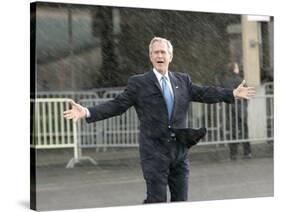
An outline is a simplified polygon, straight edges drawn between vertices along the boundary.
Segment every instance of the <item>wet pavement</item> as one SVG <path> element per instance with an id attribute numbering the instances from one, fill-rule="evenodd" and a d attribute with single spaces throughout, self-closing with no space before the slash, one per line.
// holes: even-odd
<path id="1" fill-rule="evenodd" d="M 141 204 L 145 196 L 145 185 L 139 163 L 136 150 L 127 151 L 122 156 L 127 158 L 115 160 L 110 159 L 102 161 L 100 156 L 99 165 L 95 166 L 88 162 L 84 162 L 72 169 L 66 169 L 64 163 L 45 163 L 37 167 L 37 210 L 50 210 L 88 208 L 116 206 L 134 205 Z M 257 155 L 250 159 L 246 159 L 240 158 L 234 162 L 225 157 L 221 156 L 217 158 L 211 157 L 212 159 L 206 158 L 200 161 L 198 156 L 191 157 L 191 169 L 189 185 L 189 201 L 217 200 L 224 199 L 242 198 L 265 197 L 273 196 L 274 185 L 273 178 L 273 159 L 272 154 L 268 154 L 257 157 Z M 113 151 L 111 155 L 115 156 L 121 152 Z M 219 155 L 224 155 L 216 151 L 214 154 Z M 109 156 L 110 150 L 109 153 L 98 153 L 101 155 L 108 154 Z"/>

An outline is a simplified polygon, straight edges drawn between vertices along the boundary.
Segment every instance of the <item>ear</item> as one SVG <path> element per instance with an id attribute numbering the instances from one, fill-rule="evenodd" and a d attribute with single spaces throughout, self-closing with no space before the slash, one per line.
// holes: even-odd
<path id="1" fill-rule="evenodd" d="M 152 58 L 152 54 L 150 52 L 149 57 L 151 62 L 153 62 Z"/>
<path id="2" fill-rule="evenodd" d="M 173 58 L 173 55 L 170 55 L 169 63 L 170 62 L 171 62 Z"/>

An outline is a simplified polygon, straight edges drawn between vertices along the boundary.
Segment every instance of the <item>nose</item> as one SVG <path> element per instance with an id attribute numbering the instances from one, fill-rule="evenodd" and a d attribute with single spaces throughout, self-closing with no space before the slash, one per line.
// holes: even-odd
<path id="1" fill-rule="evenodd" d="M 158 52 L 157 55 L 157 57 L 162 58 L 163 54 L 160 52 Z"/>

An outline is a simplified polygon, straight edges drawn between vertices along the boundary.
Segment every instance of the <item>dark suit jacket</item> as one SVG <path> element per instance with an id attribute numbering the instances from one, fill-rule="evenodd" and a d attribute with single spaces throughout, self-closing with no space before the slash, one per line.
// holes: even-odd
<path id="1" fill-rule="evenodd" d="M 164 140 L 169 137 L 169 128 L 185 128 L 188 108 L 191 101 L 206 103 L 216 103 L 221 102 L 232 103 L 234 100 L 232 89 L 226 89 L 218 87 L 204 86 L 199 86 L 192 83 L 189 76 L 184 73 L 169 72 L 169 76 L 171 81 L 174 95 L 174 104 L 171 121 L 168 120 L 168 114 L 165 102 L 160 85 L 153 71 L 150 71 L 143 74 L 133 76 L 129 78 L 127 87 L 124 92 L 111 101 L 89 108 L 91 117 L 86 119 L 87 122 L 93 122 L 109 118 L 113 116 L 120 115 L 133 105 L 135 107 L 140 123 L 140 132 L 139 139 L 141 158 L 147 157 L 151 152 L 156 150 L 155 145 L 154 146 L 156 140 Z"/>

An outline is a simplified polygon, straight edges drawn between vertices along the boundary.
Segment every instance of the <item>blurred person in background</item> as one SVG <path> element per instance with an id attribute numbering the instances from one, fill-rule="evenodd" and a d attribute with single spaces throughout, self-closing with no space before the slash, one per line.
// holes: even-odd
<path id="1" fill-rule="evenodd" d="M 169 71 L 168 67 L 173 58 L 173 47 L 168 39 L 156 37 L 151 40 L 149 47 L 149 55 L 153 68 L 148 72 L 130 77 L 126 89 L 113 100 L 104 103 L 93 107 L 86 108 L 72 101 L 72 108 L 64 112 L 64 117 L 76 121 L 83 118 L 89 123 L 120 115 L 133 106 L 136 111 L 140 121 L 139 148 L 142 171 L 146 184 L 146 196 L 144 203 L 167 202 L 167 186 L 170 190 L 171 201 L 186 201 L 188 198 L 188 188 L 189 168 L 188 149 L 199 141 L 206 133 L 206 128 L 194 129 L 186 128 L 187 111 L 191 101 L 206 103 L 216 103 L 220 102 L 233 103 L 235 98 L 248 99 L 256 94 L 253 87 L 245 87 L 245 80 L 235 89 L 207 86 L 201 86 L 193 84 L 188 74 Z"/>
<path id="2" fill-rule="evenodd" d="M 231 120 L 226 122 L 227 124 L 227 128 L 233 132 L 229 132 L 229 139 L 234 141 L 241 139 L 248 139 L 247 112 L 247 101 L 241 100 L 236 100 L 236 104 L 232 104 L 228 107 L 230 111 L 227 110 L 226 118 L 230 112 L 231 114 Z M 242 79 L 238 63 L 236 62 L 232 62 L 226 65 L 227 70 L 222 78 L 221 82 L 221 86 L 227 88 L 233 89 L 237 87 L 240 83 Z M 230 152 L 230 160 L 237 160 L 238 151 L 238 147 L 239 143 L 235 142 L 229 144 Z M 243 148 L 244 158 L 250 159 L 252 156 L 250 142 L 242 142 Z"/>

